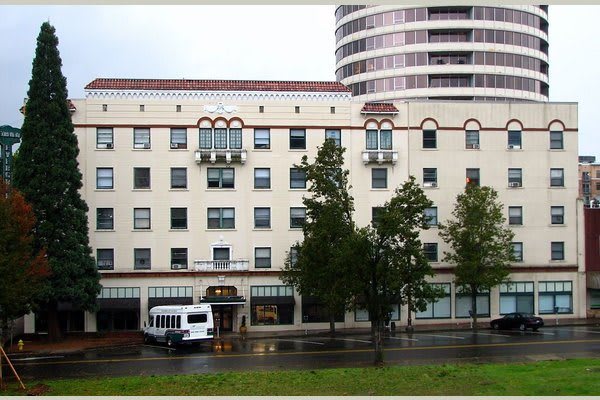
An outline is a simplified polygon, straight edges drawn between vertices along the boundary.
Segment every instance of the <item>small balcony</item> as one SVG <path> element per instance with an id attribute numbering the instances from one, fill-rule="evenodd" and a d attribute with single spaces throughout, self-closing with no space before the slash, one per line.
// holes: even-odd
<path id="1" fill-rule="evenodd" d="M 364 164 L 366 165 L 370 163 L 377 163 L 380 165 L 384 163 L 390 163 L 394 166 L 398 160 L 398 151 L 392 150 L 363 150 L 362 153 L 362 159 Z"/>
<path id="2" fill-rule="evenodd" d="M 249 271 L 249 260 L 194 260 L 194 271 L 206 272 L 217 271 L 217 272 L 230 271 Z"/>
<path id="3" fill-rule="evenodd" d="M 244 149 L 199 149 L 195 151 L 195 160 L 197 164 L 205 163 L 209 163 L 214 164 L 218 162 L 223 163 L 231 164 L 232 162 L 237 163 L 245 164 L 247 157 L 247 151 Z"/>

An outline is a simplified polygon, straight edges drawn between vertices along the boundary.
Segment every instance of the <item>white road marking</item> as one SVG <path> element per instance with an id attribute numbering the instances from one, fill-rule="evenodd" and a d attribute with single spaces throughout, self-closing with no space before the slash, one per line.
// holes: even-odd
<path id="1" fill-rule="evenodd" d="M 357 339 L 341 338 L 333 338 L 336 340 L 350 341 L 354 342 L 371 343 L 373 342 L 371 341 Z"/>
<path id="2" fill-rule="evenodd" d="M 439 337 L 445 338 L 458 339 L 464 340 L 466 338 L 458 336 L 442 335 L 424 334 L 418 334 L 421 336 Z"/>
<path id="3" fill-rule="evenodd" d="M 64 358 L 63 354 L 58 356 L 43 356 L 37 357 L 17 358 L 12 358 L 12 361 L 29 361 L 36 360 L 49 359 Z"/>
<path id="4" fill-rule="evenodd" d="M 579 329 L 566 329 L 554 328 L 554 330 L 563 331 L 573 332 L 592 333 L 600 334 L 600 331 L 583 330 Z M 550 328 L 550 326 L 547 327 Z"/>
<path id="5" fill-rule="evenodd" d="M 281 341 L 294 342 L 303 343 L 320 345 L 324 345 L 326 343 L 318 342 L 303 340 L 285 339 L 277 339 L 275 340 Z"/>
<path id="6" fill-rule="evenodd" d="M 483 335 L 492 336 L 507 337 L 511 337 L 511 335 L 499 334 L 491 333 L 473 332 L 474 335 Z"/>
<path id="7" fill-rule="evenodd" d="M 411 338 L 399 337 L 391 336 L 386 338 L 389 338 L 387 339 L 401 340 L 414 341 L 418 341 L 418 339 Z"/>
<path id="8" fill-rule="evenodd" d="M 144 344 L 144 347 L 158 348 L 159 349 L 173 350 L 174 349 L 167 346 L 158 346 L 146 344 Z"/>

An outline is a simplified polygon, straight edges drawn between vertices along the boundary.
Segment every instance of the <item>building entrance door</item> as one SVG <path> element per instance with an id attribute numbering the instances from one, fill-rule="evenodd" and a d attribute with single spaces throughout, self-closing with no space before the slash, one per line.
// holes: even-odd
<path id="1" fill-rule="evenodd" d="M 215 327 L 215 333 L 218 326 L 221 332 L 231 332 L 233 329 L 233 306 L 229 305 L 213 305 L 212 308 Z"/>

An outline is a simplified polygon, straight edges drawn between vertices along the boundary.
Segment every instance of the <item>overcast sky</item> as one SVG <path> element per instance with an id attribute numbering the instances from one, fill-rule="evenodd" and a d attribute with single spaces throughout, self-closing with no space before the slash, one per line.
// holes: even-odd
<path id="1" fill-rule="evenodd" d="M 323 5 L 213 6 L 207 5 L 185 6 L 18 6 L 0 5 L 0 125 L 22 126 L 22 116 L 18 111 L 27 93 L 37 38 L 41 24 L 47 20 L 56 28 L 63 65 L 62 72 L 67 78 L 70 98 L 83 98 L 84 86 L 97 77 L 140 78 L 299 80 L 335 80 L 334 6 Z M 579 102 L 579 154 L 600 156 L 600 144 L 595 127 L 600 111 L 600 81 L 596 73 L 600 68 L 600 42 L 597 38 L 597 28 L 600 23 L 600 5 L 573 6 L 551 5 L 550 10 L 550 101 Z"/>

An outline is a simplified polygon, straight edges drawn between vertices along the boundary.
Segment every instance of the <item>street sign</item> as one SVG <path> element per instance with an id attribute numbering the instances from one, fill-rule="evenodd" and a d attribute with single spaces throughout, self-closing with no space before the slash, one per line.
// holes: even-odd
<path id="1" fill-rule="evenodd" d="M 5 181 L 10 182 L 12 173 L 12 146 L 15 144 L 20 142 L 21 136 L 21 130 L 7 125 L 0 126 L 0 176 L 4 178 Z"/>

